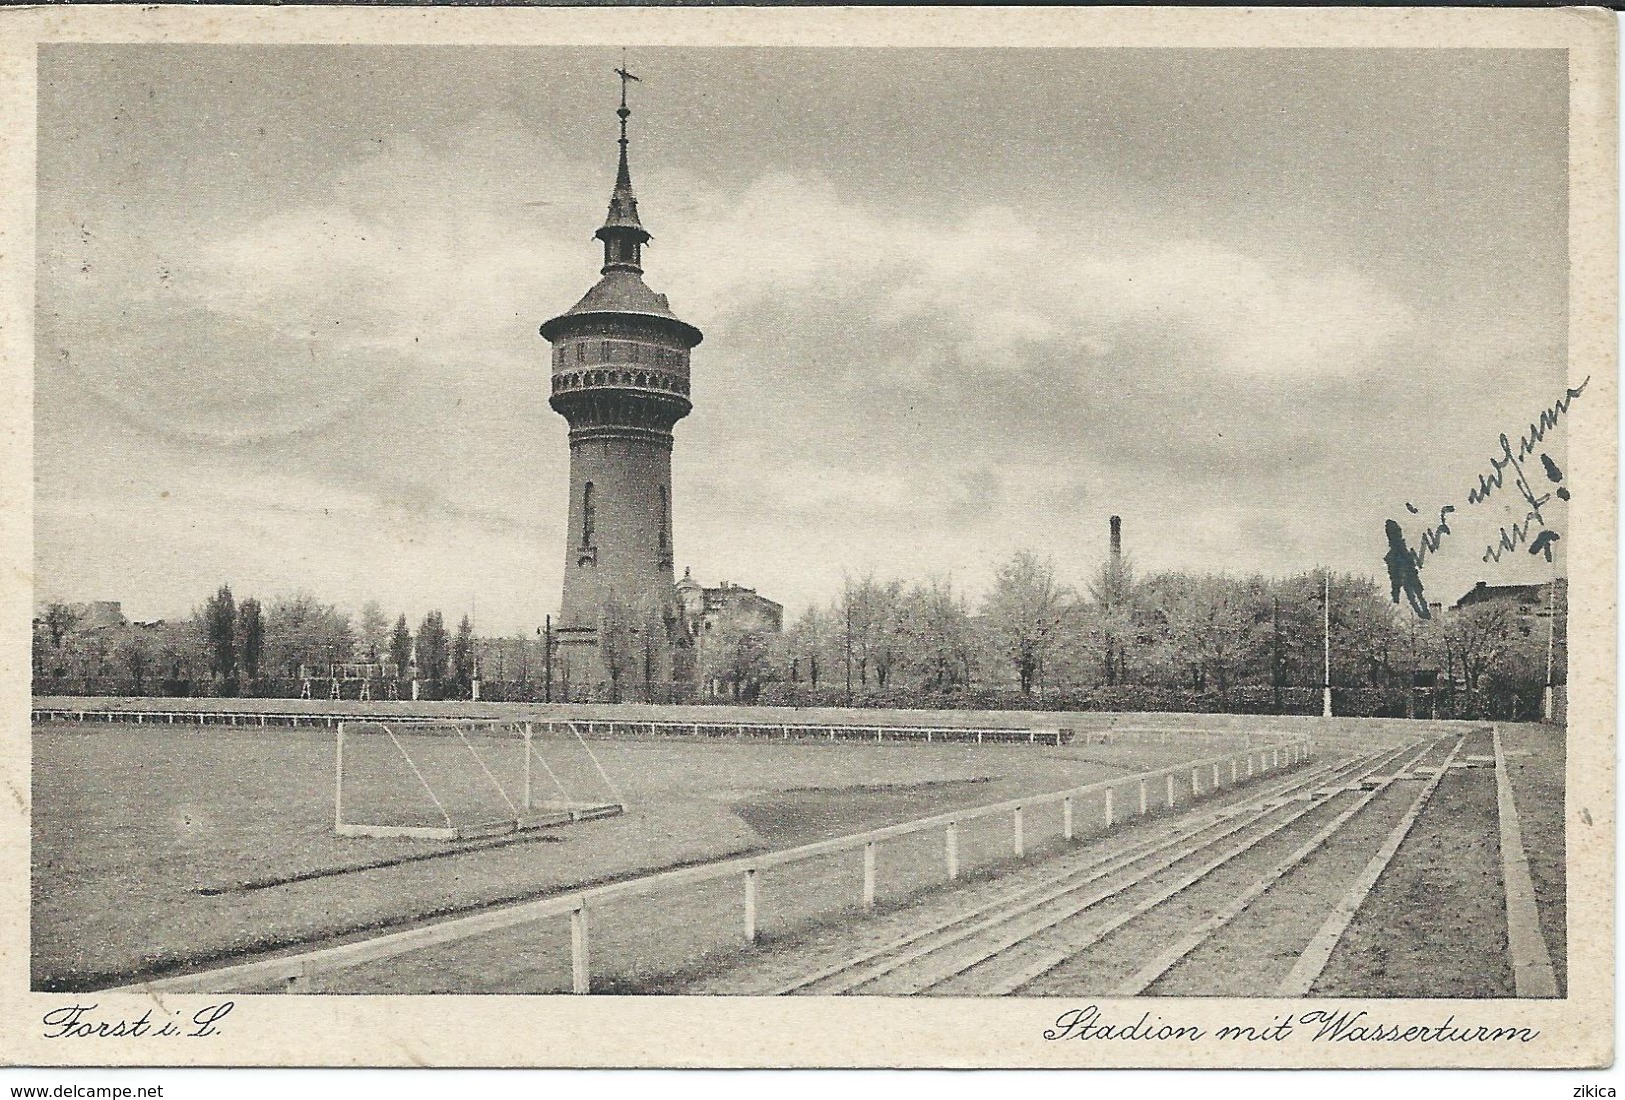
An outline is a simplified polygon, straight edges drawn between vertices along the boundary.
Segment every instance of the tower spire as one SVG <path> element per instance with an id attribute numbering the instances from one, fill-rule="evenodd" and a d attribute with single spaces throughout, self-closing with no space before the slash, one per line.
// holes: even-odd
<path id="1" fill-rule="evenodd" d="M 594 235 L 604 243 L 605 252 L 604 275 L 617 270 L 641 274 L 641 247 L 652 238 L 639 221 L 636 198 L 631 183 L 628 159 L 629 142 L 627 126 L 631 111 L 627 102 L 628 83 L 642 81 L 627 69 L 623 55 L 623 65 L 614 71 L 621 81 L 621 98 L 617 114 L 620 126 L 618 171 L 605 223 Z"/>

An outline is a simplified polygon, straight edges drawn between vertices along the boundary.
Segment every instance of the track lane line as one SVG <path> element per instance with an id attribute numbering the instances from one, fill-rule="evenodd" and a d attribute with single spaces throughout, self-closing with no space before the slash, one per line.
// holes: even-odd
<path id="1" fill-rule="evenodd" d="M 1111 995 L 1122 997 L 1137 996 L 1175 965 L 1235 918 L 1277 882 L 1321 847 L 1396 780 L 1388 777 L 1376 787 L 1364 792 L 1355 803 L 1251 885 L 1229 904 L 1195 927 L 1187 936 L 1129 977 Z M 1410 762 L 1419 761 L 1428 749 Z"/>
<path id="2" fill-rule="evenodd" d="M 1554 998 L 1558 996 L 1557 984 L 1548 946 L 1540 928 L 1538 907 L 1527 859 L 1521 840 L 1521 830 L 1499 730 L 1497 725 L 1493 731 L 1494 759 L 1496 773 L 1498 813 L 1509 947 L 1512 957 L 1516 997 L 1522 998 Z"/>
<path id="3" fill-rule="evenodd" d="M 1081 938 L 1065 940 L 1062 948 L 1049 950 L 1038 956 L 1037 961 L 1025 964 L 1013 974 L 1008 974 L 985 990 L 986 995 L 1013 994 L 1069 961 L 1075 956 L 1201 880 L 1217 869 L 1281 832 L 1326 801 L 1310 799 L 1302 808 L 1269 825 L 1265 832 L 1232 849 L 1148 899 L 1144 899 L 1127 912 L 1091 928 Z M 977 967 L 996 960 L 1000 954 L 1076 917 L 1105 898 L 1100 898 L 1078 906 L 1040 927 L 1007 939 L 992 953 L 971 962 L 948 975 L 923 983 L 911 992 L 920 992 L 943 984 Z M 1178 860 L 1171 861 L 1107 896 L 1150 881 L 1154 875 L 1201 851 L 1197 849 Z M 1366 774 L 1373 774 L 1377 768 L 1371 767 Z"/>
<path id="4" fill-rule="evenodd" d="M 1275 990 L 1278 997 L 1304 997 L 1324 970 L 1333 951 L 1376 883 L 1409 833 L 1423 808 L 1450 769 L 1450 765 L 1467 740 L 1464 734 L 1458 740 L 1443 765 L 1436 769 L 1415 801 L 1328 916 L 1288 974 Z"/>

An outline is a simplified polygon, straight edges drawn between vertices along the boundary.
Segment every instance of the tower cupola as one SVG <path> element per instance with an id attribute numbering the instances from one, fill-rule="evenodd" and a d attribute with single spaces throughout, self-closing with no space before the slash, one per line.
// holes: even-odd
<path id="1" fill-rule="evenodd" d="M 618 172 L 604 224 L 594 235 L 604 243 L 604 265 L 601 272 L 624 271 L 641 274 L 641 248 L 652 238 L 640 223 L 629 170 L 627 124 L 631 112 L 626 99 L 627 82 L 639 80 L 624 68 L 616 70 L 621 79 L 621 102 L 617 113 L 620 123 Z"/>

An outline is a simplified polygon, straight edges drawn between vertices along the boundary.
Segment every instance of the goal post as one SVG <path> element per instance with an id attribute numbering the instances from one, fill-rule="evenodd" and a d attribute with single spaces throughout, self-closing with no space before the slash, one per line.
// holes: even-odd
<path id="1" fill-rule="evenodd" d="M 626 809 L 618 790 L 579 733 L 558 730 L 555 724 L 505 720 L 348 720 L 338 723 L 335 748 L 334 833 L 342 837 L 392 837 L 433 840 L 455 840 L 498 835 L 618 814 Z"/>

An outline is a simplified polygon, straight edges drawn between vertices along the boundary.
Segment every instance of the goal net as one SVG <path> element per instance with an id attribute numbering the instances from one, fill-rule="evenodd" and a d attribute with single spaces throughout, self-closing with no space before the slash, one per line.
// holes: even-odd
<path id="1" fill-rule="evenodd" d="M 335 770 L 334 825 L 336 835 L 350 837 L 399 837 L 451 840 L 501 834 L 617 814 L 624 810 L 622 798 L 586 741 L 567 723 L 449 720 L 445 721 L 343 721 L 338 727 Z"/>

